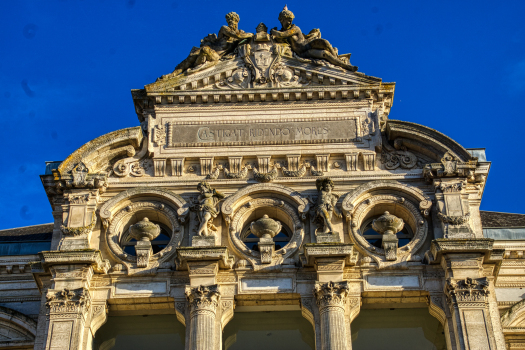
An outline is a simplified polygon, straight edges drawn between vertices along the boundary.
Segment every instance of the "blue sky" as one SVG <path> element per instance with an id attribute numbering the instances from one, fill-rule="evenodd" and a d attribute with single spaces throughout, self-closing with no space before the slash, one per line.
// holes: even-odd
<path id="1" fill-rule="evenodd" d="M 160 75 L 169 73 L 207 33 L 217 33 L 227 12 L 236 11 L 240 16 L 240 28 L 252 32 L 261 21 L 271 28 L 279 25 L 277 17 L 285 3 L 273 1 L 174 1 L 118 0 L 10 1 L 4 0 L 0 17 L 0 48 L 0 116 L 5 128 L 0 142 L 3 150 L 2 197 L 0 204 L 0 229 L 52 222 L 51 209 L 38 176 L 44 172 L 46 160 L 62 160 L 83 144 L 110 131 L 137 125 L 130 90 L 152 82 Z M 525 99 L 525 1 L 452 1 L 288 1 L 288 7 L 296 16 L 295 22 L 305 33 L 315 27 L 342 53 L 352 53 L 352 64 L 359 66 L 359 71 L 396 83 L 395 99 L 390 118 L 414 122 L 429 126 L 451 137 L 467 148 L 486 147 L 488 160 L 493 162 L 481 207 L 485 210 L 525 213 L 525 188 L 521 183 L 525 168 L 522 156 L 524 113 L 520 103 Z"/>

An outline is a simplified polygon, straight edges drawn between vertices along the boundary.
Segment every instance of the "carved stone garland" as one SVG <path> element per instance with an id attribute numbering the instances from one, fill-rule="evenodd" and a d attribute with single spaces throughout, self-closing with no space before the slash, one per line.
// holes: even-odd
<path id="1" fill-rule="evenodd" d="M 411 215 L 417 227 L 413 227 L 414 236 L 408 244 L 398 249 L 397 259 L 391 263 L 408 261 L 410 257 L 420 249 L 426 239 L 428 230 L 428 224 L 419 211 L 411 202 L 403 197 L 388 195 L 375 195 L 362 200 L 356 207 L 355 211 L 352 214 L 352 218 L 349 227 L 349 233 L 359 249 L 374 259 L 378 263 L 379 267 L 387 263 L 384 249 L 375 247 L 364 238 L 361 231 L 361 226 L 367 214 L 372 210 L 374 206 L 381 204 L 393 204 L 404 207 Z"/>
<path id="2" fill-rule="evenodd" d="M 241 255 L 252 264 L 255 270 L 261 269 L 261 253 L 250 249 L 242 242 L 241 235 L 242 231 L 247 222 L 246 221 L 250 214 L 257 209 L 266 207 L 271 208 L 275 208 L 290 218 L 294 226 L 290 228 L 293 234 L 289 242 L 282 248 L 276 251 L 270 264 L 264 266 L 279 265 L 287 258 L 293 255 L 302 244 L 304 239 L 304 230 L 303 225 L 294 207 L 281 200 L 269 198 L 258 198 L 256 199 L 246 200 L 234 214 L 231 223 L 229 233 L 229 239 L 237 253 Z"/>
<path id="3" fill-rule="evenodd" d="M 151 266 L 157 266 L 161 263 L 169 260 L 175 252 L 175 248 L 179 246 L 182 240 L 184 234 L 183 227 L 179 225 L 177 213 L 174 209 L 160 202 L 154 201 L 135 202 L 120 210 L 111 220 L 106 233 L 106 240 L 111 252 L 114 254 L 117 259 L 121 260 L 123 264 L 129 267 L 137 264 L 137 257 L 126 253 L 119 244 L 120 240 L 120 229 L 138 212 L 144 210 L 154 210 L 169 220 L 172 228 L 171 237 L 167 246 L 159 252 L 151 256 L 150 261 Z"/>

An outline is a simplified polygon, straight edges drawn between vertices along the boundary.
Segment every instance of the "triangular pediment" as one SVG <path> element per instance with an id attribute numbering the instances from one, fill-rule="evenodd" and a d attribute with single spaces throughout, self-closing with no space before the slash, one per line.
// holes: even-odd
<path id="1" fill-rule="evenodd" d="M 233 58 L 222 60 L 216 63 L 203 66 L 178 75 L 170 74 L 163 76 L 153 83 L 145 86 L 146 92 L 151 93 L 170 92 L 183 90 L 238 90 L 279 88 L 277 89 L 330 86 L 377 87 L 381 86 L 381 79 L 335 66 L 325 61 L 299 58 L 281 44 L 253 45 L 247 44 L 239 48 Z"/>

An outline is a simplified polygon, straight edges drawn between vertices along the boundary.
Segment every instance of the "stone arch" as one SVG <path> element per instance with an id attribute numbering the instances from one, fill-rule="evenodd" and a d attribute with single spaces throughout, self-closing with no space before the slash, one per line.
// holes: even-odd
<path id="1" fill-rule="evenodd" d="M 297 211 L 301 214 L 301 218 L 304 220 L 309 209 L 309 204 L 307 199 L 303 197 L 300 193 L 288 187 L 282 185 L 269 183 L 261 183 L 248 186 L 238 191 L 224 201 L 221 208 L 227 222 L 229 222 L 229 218 L 239 205 L 239 199 L 240 199 L 246 196 L 252 196 L 261 193 L 272 193 L 277 195 L 277 197 L 283 197 L 292 201 L 297 207 Z"/>
<path id="2" fill-rule="evenodd" d="M 17 345 L 20 346 L 29 346 L 35 341 L 37 325 L 35 321 L 27 316 L 19 312 L 6 307 L 0 306 L 0 347 Z"/>
<path id="3" fill-rule="evenodd" d="M 471 154 L 457 142 L 445 135 L 433 129 L 419 124 L 396 120 L 388 120 L 386 128 L 386 133 L 389 140 L 394 141 L 407 148 L 425 155 L 433 159 L 440 160 L 447 151 L 452 154 L 465 163 L 472 158 Z"/>
<path id="4" fill-rule="evenodd" d="M 184 221 L 189 212 L 189 205 L 182 197 L 162 188 L 137 187 L 123 192 L 109 200 L 100 208 L 99 214 L 106 229 L 106 244 L 114 258 L 131 273 L 136 269 L 140 270 L 137 256 L 126 253 L 123 248 L 121 242 L 125 237 L 125 232 L 130 225 L 145 217 L 158 221 L 159 225 L 165 225 L 170 237 L 169 243 L 159 252 L 152 255 L 148 261 L 147 268 L 156 268 L 172 259 L 184 236 L 184 226 L 178 223 Z"/>
<path id="5" fill-rule="evenodd" d="M 428 215 L 433 202 L 422 191 L 415 187 L 394 181 L 375 181 L 360 186 L 344 198 L 342 205 L 348 223 L 348 233 L 354 243 L 357 250 L 368 259 L 372 259 L 377 263 L 379 268 L 394 264 L 403 263 L 410 261 L 421 261 L 422 257 L 418 253 L 427 237 L 429 223 L 423 218 Z M 410 226 L 414 236 L 408 244 L 393 251 L 389 251 L 373 246 L 362 234 L 362 227 L 375 216 L 382 215 L 385 210 L 403 219 L 406 225 Z"/>
<path id="6" fill-rule="evenodd" d="M 301 246 L 304 240 L 304 226 L 302 222 L 306 217 L 308 210 L 308 200 L 299 193 L 285 186 L 274 184 L 256 184 L 244 188 L 226 199 L 222 206 L 222 213 L 229 227 L 229 241 L 235 253 L 243 259 L 251 264 L 255 270 L 268 266 L 286 264 L 286 260 L 294 255 Z M 272 258 L 272 262 L 263 264 L 259 253 L 248 248 L 242 241 L 241 233 L 248 221 L 257 219 L 257 215 L 264 211 L 284 224 L 291 230 L 292 236 L 289 242 L 282 248 L 275 252 Z"/>
<path id="7" fill-rule="evenodd" d="M 503 328 L 525 328 L 525 299 L 523 299 L 516 303 L 508 310 L 501 316 L 501 323 Z"/>
<path id="8" fill-rule="evenodd" d="M 189 211 L 189 204 L 180 196 L 170 191 L 161 188 L 153 187 L 138 187 L 124 191 L 107 201 L 100 209 L 100 217 L 104 220 L 110 220 L 114 214 L 129 204 L 133 199 L 140 198 L 146 198 L 155 200 L 159 200 L 175 206 L 180 221 L 183 222 Z"/>
<path id="9" fill-rule="evenodd" d="M 143 138 L 141 127 L 132 127 L 111 132 L 88 142 L 67 157 L 58 167 L 58 172 L 62 175 L 69 173 L 78 163 L 83 162 L 87 167 L 91 173 L 103 171 L 111 159 L 121 156 L 125 156 L 130 157 L 135 155 L 136 149 L 139 148 Z"/>

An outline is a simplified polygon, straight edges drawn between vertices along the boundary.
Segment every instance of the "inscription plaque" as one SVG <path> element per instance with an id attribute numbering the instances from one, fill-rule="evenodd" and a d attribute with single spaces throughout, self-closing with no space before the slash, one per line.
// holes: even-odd
<path id="1" fill-rule="evenodd" d="M 169 134 L 168 147 L 196 147 L 229 146 L 289 144 L 334 143 L 359 141 L 358 117 L 348 117 L 344 118 L 323 118 L 312 120 L 287 120 L 286 122 L 270 121 L 251 122 L 245 121 L 234 121 L 217 123 L 209 122 L 172 122 L 168 123 L 170 130 Z"/>

